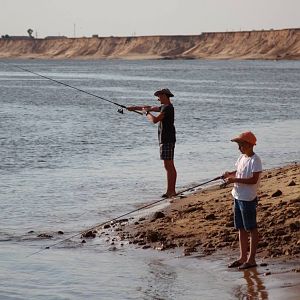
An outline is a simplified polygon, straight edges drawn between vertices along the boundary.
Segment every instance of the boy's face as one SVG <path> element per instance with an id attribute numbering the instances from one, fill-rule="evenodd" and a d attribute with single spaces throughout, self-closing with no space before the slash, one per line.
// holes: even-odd
<path id="1" fill-rule="evenodd" d="M 238 146 L 240 151 L 241 151 L 242 154 L 246 154 L 252 151 L 253 147 L 254 146 L 246 142 L 242 141 L 239 141 L 241 142 L 238 142 Z"/>

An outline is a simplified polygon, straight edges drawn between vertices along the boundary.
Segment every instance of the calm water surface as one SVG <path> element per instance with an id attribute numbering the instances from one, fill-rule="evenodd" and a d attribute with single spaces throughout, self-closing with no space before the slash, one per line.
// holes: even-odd
<path id="1" fill-rule="evenodd" d="M 137 250 L 130 247 L 121 247 L 115 252 L 108 251 L 109 245 L 99 238 L 81 247 L 76 240 L 28 258 L 24 257 L 61 238 L 56 235 L 52 241 L 36 238 L 37 233 L 64 231 L 66 236 L 129 211 L 158 197 L 165 190 L 165 175 L 158 153 L 156 126 L 149 123 L 144 117 L 128 112 L 119 115 L 116 106 L 13 68 L 13 63 L 125 105 L 157 104 L 153 92 L 160 87 L 169 87 L 175 94 L 174 103 L 176 114 L 177 143 L 175 155 L 179 189 L 214 177 L 232 167 L 239 153 L 236 145 L 229 140 L 241 131 L 252 130 L 258 137 L 257 152 L 263 160 L 264 169 L 299 160 L 300 120 L 300 62 L 292 61 L 139 61 L 24 61 L 5 61 L 6 65 L 0 63 L 0 188 L 0 299 L 221 299 L 234 299 L 234 287 L 245 284 L 240 273 L 227 272 L 223 262 L 209 262 L 197 259 L 177 258 L 177 252 L 168 254 Z"/>

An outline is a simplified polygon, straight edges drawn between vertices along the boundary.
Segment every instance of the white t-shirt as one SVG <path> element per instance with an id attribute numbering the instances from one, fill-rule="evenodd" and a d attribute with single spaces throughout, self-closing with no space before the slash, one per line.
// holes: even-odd
<path id="1" fill-rule="evenodd" d="M 262 172 L 262 164 L 260 159 L 258 155 L 254 154 L 253 156 L 249 157 L 242 153 L 235 164 L 236 168 L 236 173 L 235 178 L 251 178 L 254 172 Z M 234 188 L 233 186 L 232 194 L 234 198 L 239 200 L 250 201 L 254 200 L 257 196 L 257 192 L 260 180 L 260 175 L 256 184 L 252 184 L 234 183 Z"/>

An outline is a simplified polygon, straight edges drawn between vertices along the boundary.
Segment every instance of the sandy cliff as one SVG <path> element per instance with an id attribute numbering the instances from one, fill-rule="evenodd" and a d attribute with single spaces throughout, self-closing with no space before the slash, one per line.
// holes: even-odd
<path id="1" fill-rule="evenodd" d="M 219 58 L 228 59 L 232 58 L 255 59 L 300 59 L 300 29 L 288 29 L 286 30 L 256 31 L 243 32 L 211 33 L 203 34 L 200 42 L 194 47 L 185 52 L 183 55 L 197 58 Z"/>
<path id="2" fill-rule="evenodd" d="M 227 59 L 300 59 L 300 28 L 296 29 L 292 29 L 261 31 L 233 32 L 205 33 L 200 35 L 182 36 L 151 36 L 129 37 L 109 37 L 77 38 L 35 39 L 0 39 L 0 58 L 20 58 L 59 59 L 113 59 L 118 58 L 127 59 L 184 58 Z"/>

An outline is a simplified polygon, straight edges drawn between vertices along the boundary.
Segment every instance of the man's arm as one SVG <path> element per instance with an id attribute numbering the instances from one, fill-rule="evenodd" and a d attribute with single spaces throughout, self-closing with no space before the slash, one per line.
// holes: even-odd
<path id="1" fill-rule="evenodd" d="M 156 106 L 151 106 L 149 110 L 147 111 L 160 112 L 160 107 Z"/>
<path id="2" fill-rule="evenodd" d="M 152 107 L 149 106 L 130 106 L 125 108 L 129 111 L 135 111 L 133 110 L 138 111 L 146 110 Z"/>
<path id="3" fill-rule="evenodd" d="M 128 109 L 126 110 L 131 111 L 145 111 L 146 113 L 146 115 L 149 121 L 155 124 L 160 121 L 163 120 L 164 116 L 164 114 L 162 111 L 159 115 L 155 116 L 150 113 L 151 111 L 155 112 L 159 112 L 160 111 L 160 107 L 154 106 L 130 106 L 126 108 Z"/>
<path id="4" fill-rule="evenodd" d="M 131 111 L 135 111 L 133 110 L 139 111 L 143 111 L 143 110 L 147 111 L 151 111 L 158 112 L 160 111 L 160 107 L 152 106 L 130 106 L 126 108 L 128 109 L 126 110 Z"/>
<path id="5" fill-rule="evenodd" d="M 162 111 L 159 115 L 155 116 L 153 115 L 148 111 L 146 115 L 149 121 L 155 124 L 159 122 L 160 121 L 162 121 L 164 117 L 164 113 Z"/>

